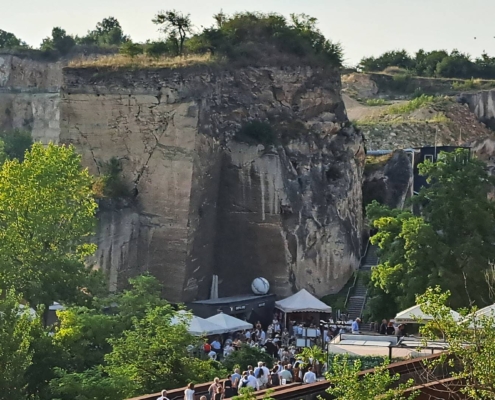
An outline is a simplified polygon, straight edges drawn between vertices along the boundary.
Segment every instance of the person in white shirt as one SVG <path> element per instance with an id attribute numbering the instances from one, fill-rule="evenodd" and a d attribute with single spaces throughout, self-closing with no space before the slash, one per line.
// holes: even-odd
<path id="1" fill-rule="evenodd" d="M 189 383 L 186 390 L 184 392 L 184 400 L 194 400 L 194 396 L 195 392 L 194 387 L 194 383 Z"/>
<path id="2" fill-rule="evenodd" d="M 216 361 L 217 359 L 217 353 L 212 349 L 208 354 L 209 358 L 212 360 Z"/>
<path id="3" fill-rule="evenodd" d="M 261 329 L 260 336 L 260 344 L 264 345 L 263 344 L 265 343 L 266 337 L 266 333 L 262 330 Z"/>
<path id="4" fill-rule="evenodd" d="M 224 348 L 223 354 L 224 358 L 228 357 L 234 350 L 233 346 L 232 346 L 229 344 L 227 344 Z"/>
<path id="5" fill-rule="evenodd" d="M 304 383 L 308 384 L 316 382 L 317 378 L 316 379 L 316 375 L 313 371 L 311 365 L 309 368 L 308 366 L 308 371 L 304 374 L 303 381 Z"/>
<path id="6" fill-rule="evenodd" d="M 251 338 L 251 333 L 248 329 L 248 331 L 246 331 L 245 336 L 247 341 L 248 339 L 248 342 Z"/>
<path id="7" fill-rule="evenodd" d="M 247 387 L 251 387 L 257 391 L 258 390 L 260 390 L 260 387 L 257 379 L 255 378 L 254 373 L 253 371 L 250 371 L 250 373 L 248 376 L 248 382 Z"/>
<path id="8" fill-rule="evenodd" d="M 162 390 L 161 392 L 161 396 L 156 399 L 158 400 L 169 400 L 167 396 L 167 392 L 166 390 Z"/>

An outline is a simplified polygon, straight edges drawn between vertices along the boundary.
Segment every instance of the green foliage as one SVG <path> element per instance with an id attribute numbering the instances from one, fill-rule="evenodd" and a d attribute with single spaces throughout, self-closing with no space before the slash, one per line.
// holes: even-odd
<path id="1" fill-rule="evenodd" d="M 153 20 L 153 23 L 161 26 L 161 31 L 166 34 L 167 34 L 172 38 L 176 38 L 178 42 L 178 54 L 182 56 L 184 49 L 184 43 L 187 37 L 187 35 L 192 33 L 192 23 L 189 14 L 184 14 L 175 10 L 170 10 L 168 11 L 163 11 L 157 14 Z"/>
<path id="2" fill-rule="evenodd" d="M 402 92 L 409 93 L 414 92 L 417 88 L 413 86 L 412 79 L 413 75 L 412 74 L 408 72 L 409 73 L 404 73 L 398 74 L 393 76 L 392 81 L 391 88 L 394 90 Z"/>
<path id="3" fill-rule="evenodd" d="M 15 36 L 14 34 L 0 29 L 0 49 L 6 49 L 27 48 L 27 44 L 20 39 Z"/>
<path id="4" fill-rule="evenodd" d="M 304 14 L 298 15 L 293 14 L 288 22 L 282 15 L 245 12 L 229 16 L 222 14 L 216 27 L 208 28 L 201 33 L 197 42 L 202 43 L 202 51 L 208 51 L 228 59 L 253 63 L 260 62 L 266 63 L 269 59 L 289 61 L 300 59 L 332 67 L 340 67 L 342 63 L 343 53 L 340 45 L 329 41 L 325 38 L 316 26 L 317 20 Z M 293 56 L 287 59 L 287 53 Z"/>
<path id="5" fill-rule="evenodd" d="M 36 317 L 32 317 L 27 306 L 20 306 L 20 297 L 15 295 L 13 291 L 8 290 L 1 293 L 0 310 L 0 397 L 5 399 L 22 400 L 26 399 L 26 393 L 27 385 L 24 379 L 24 372 L 32 364 L 33 353 L 31 345 L 32 343 L 32 333 L 40 327 L 40 320 Z"/>
<path id="6" fill-rule="evenodd" d="M 243 125 L 239 131 L 235 134 L 234 138 L 236 141 L 243 142 L 250 144 L 255 144 L 272 145 L 277 143 L 277 137 L 275 132 L 270 124 L 266 122 L 258 121 L 252 121 Z"/>
<path id="7" fill-rule="evenodd" d="M 449 351 L 441 354 L 439 359 L 429 363 L 430 367 L 447 364 L 451 366 L 457 366 L 451 376 L 462 380 L 463 384 L 460 390 L 467 398 L 475 400 L 495 400 L 495 371 L 492 367 L 493 359 L 495 352 L 495 332 L 493 328 L 495 321 L 493 314 L 481 316 L 476 315 L 476 307 L 460 310 L 462 321 L 455 321 L 448 306 L 451 295 L 450 291 L 444 292 L 438 287 L 428 288 L 425 293 L 417 297 L 417 304 L 421 304 L 421 310 L 434 319 L 427 322 L 421 329 L 421 333 L 426 340 L 431 339 L 444 338 L 449 344 Z"/>
<path id="8" fill-rule="evenodd" d="M 246 370 L 248 365 L 255 366 L 260 361 L 265 362 L 269 369 L 274 363 L 274 359 L 268 354 L 255 347 L 251 347 L 247 345 L 243 345 L 240 349 L 232 353 L 222 361 L 224 366 L 227 370 L 232 371 L 236 366 L 240 366 L 241 370 Z"/>
<path id="9" fill-rule="evenodd" d="M 375 288 L 371 294 L 373 305 L 379 308 L 392 310 L 403 309 L 414 305 L 415 294 L 424 292 L 427 287 L 438 285 L 452 292 L 451 305 L 456 308 L 468 305 L 463 294 L 468 290 L 471 300 L 478 305 L 490 304 L 489 288 L 485 280 L 485 274 L 491 261 L 495 260 L 495 249 L 491 244 L 495 242 L 495 233 L 492 228 L 495 223 L 495 204 L 487 198 L 494 182 L 486 173 L 484 164 L 470 156 L 468 151 L 460 149 L 453 153 L 442 153 L 436 163 L 426 162 L 419 166 L 420 173 L 428 177 L 429 186 L 422 189 L 414 201 L 421 210 L 421 216 L 413 215 L 410 211 L 389 209 L 374 202 L 367 207 L 367 215 L 378 232 L 370 241 L 380 247 L 380 264 L 372 270 L 372 282 Z M 373 318 L 380 319 L 394 314 L 379 314 L 372 309 Z"/>
<path id="10" fill-rule="evenodd" d="M 383 71 L 387 72 L 388 68 L 395 67 L 399 67 L 408 70 L 412 74 L 419 76 L 469 79 L 473 77 L 485 79 L 495 79 L 495 57 L 491 57 L 485 53 L 480 57 L 473 61 L 469 55 L 461 53 L 457 50 L 453 50 L 450 54 L 443 50 L 435 50 L 430 52 L 420 49 L 414 56 L 410 56 L 405 50 L 387 52 L 378 57 L 373 57 L 363 58 L 358 66 L 363 72 L 378 72 Z"/>
<path id="11" fill-rule="evenodd" d="M 400 374 L 390 375 L 387 369 L 388 362 L 384 361 L 382 365 L 376 368 L 374 372 L 361 376 L 359 374 L 362 369 L 361 360 L 356 360 L 350 363 L 347 357 L 336 356 L 331 364 L 329 372 L 326 375 L 326 379 L 333 384 L 326 390 L 332 397 L 341 400 L 367 400 L 379 397 L 380 399 L 411 400 L 415 398 L 418 394 L 412 394 L 408 396 L 404 396 L 403 391 L 413 386 L 413 381 L 411 380 L 404 384 L 397 385 L 397 382 L 400 378 Z"/>
<path id="12" fill-rule="evenodd" d="M 166 42 L 159 41 L 147 43 L 145 49 L 147 55 L 154 58 L 158 58 L 164 55 L 176 55 L 178 52 L 177 46 L 175 38 L 173 38 Z"/>
<path id="13" fill-rule="evenodd" d="M 28 131 L 17 129 L 12 130 L 0 132 L 0 137 L 4 144 L 4 151 L 7 158 L 12 159 L 18 159 L 21 163 L 24 159 L 25 151 L 29 150 L 33 142 L 30 132 Z"/>
<path id="14" fill-rule="evenodd" d="M 123 198 L 130 197 L 130 190 L 128 186 L 124 181 L 122 175 L 122 166 L 120 160 L 114 157 L 113 157 L 107 162 L 102 164 L 101 168 L 104 178 L 104 196 L 111 198 Z"/>
<path id="15" fill-rule="evenodd" d="M 368 106 L 380 106 L 389 105 L 390 103 L 383 99 L 367 99 L 365 103 Z"/>
<path id="16" fill-rule="evenodd" d="M 4 163 L 0 170 L 0 212 L 1 216 L 0 245 L 0 283 L 5 288 L 13 287 L 31 304 L 50 304 L 54 301 L 68 300 L 77 297 L 86 281 L 89 271 L 84 265 L 85 258 L 94 252 L 95 246 L 87 242 L 94 231 L 96 206 L 91 189 L 92 180 L 87 171 L 81 168 L 80 159 L 73 147 L 62 147 L 51 144 L 46 147 L 40 144 L 34 144 L 22 163 L 15 159 Z"/>
<path id="17" fill-rule="evenodd" d="M 126 42 L 120 47 L 120 53 L 130 57 L 133 58 L 139 55 L 144 53 L 144 46 L 141 44 L 132 42 L 130 40 Z"/>
<path id="18" fill-rule="evenodd" d="M 75 38 L 67 34 L 65 30 L 59 27 L 56 27 L 52 29 L 51 37 L 44 38 L 39 50 L 46 51 L 56 51 L 63 55 L 67 55 L 72 49 L 76 44 Z"/>
<path id="19" fill-rule="evenodd" d="M 130 40 L 130 38 L 123 33 L 123 30 L 118 20 L 113 17 L 108 17 L 97 23 L 96 28 L 88 33 L 87 35 L 81 38 L 76 38 L 77 44 L 106 46 L 118 46 Z"/>
<path id="20" fill-rule="evenodd" d="M 418 97 L 403 104 L 399 104 L 391 106 L 386 110 L 387 114 L 406 114 L 427 106 L 435 102 L 435 97 L 433 96 L 422 95 Z"/>
<path id="21" fill-rule="evenodd" d="M 239 395 L 233 397 L 233 399 L 238 400 L 256 400 L 258 397 L 256 393 L 252 387 L 241 387 L 239 391 Z M 265 400 L 272 400 L 274 399 L 270 396 L 274 393 L 274 389 L 268 389 L 263 395 L 262 399 Z"/>

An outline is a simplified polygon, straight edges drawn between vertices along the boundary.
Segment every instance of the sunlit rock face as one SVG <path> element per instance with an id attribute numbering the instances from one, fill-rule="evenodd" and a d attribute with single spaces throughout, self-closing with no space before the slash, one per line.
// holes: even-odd
<path id="1" fill-rule="evenodd" d="M 318 296 L 338 291 L 357 267 L 361 249 L 362 213 L 361 187 L 365 154 L 362 135 L 348 123 L 340 92 L 340 78 L 337 72 L 320 71 L 309 68 L 249 68 L 231 71 L 198 67 L 179 70 L 108 71 L 92 69 L 64 69 L 60 108 L 60 143 L 74 144 L 82 156 L 83 162 L 93 174 L 101 174 L 103 164 L 114 157 L 120 160 L 123 168 L 122 177 L 131 189 L 132 199 L 101 210 L 97 240 L 99 247 L 95 263 L 109 273 L 112 289 L 121 286 L 129 276 L 148 271 L 163 283 L 165 296 L 173 302 L 207 298 L 213 274 L 219 275 L 219 295 L 249 294 L 251 281 L 258 276 L 267 277 L 275 294 L 284 296 L 304 287 Z M 279 137 L 277 144 L 244 143 L 235 136 L 241 126 L 251 120 L 267 121 Z"/>

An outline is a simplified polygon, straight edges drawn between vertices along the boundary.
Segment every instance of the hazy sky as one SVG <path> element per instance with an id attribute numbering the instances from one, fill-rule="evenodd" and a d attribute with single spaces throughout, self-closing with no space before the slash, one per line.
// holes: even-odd
<path id="1" fill-rule="evenodd" d="M 160 37 L 151 19 L 158 10 L 175 8 L 190 14 L 196 27 L 212 25 L 212 15 L 221 9 L 225 12 L 246 11 L 278 12 L 287 16 L 291 13 L 305 13 L 319 18 L 319 26 L 325 35 L 335 41 L 340 41 L 344 47 L 347 64 L 355 64 L 364 56 L 379 54 L 387 50 L 405 48 L 412 52 L 418 49 L 458 49 L 477 57 L 484 50 L 495 56 L 495 27 L 493 20 L 495 13 L 495 0 L 252 0 L 248 1 L 232 0 L 184 0 L 178 1 L 148 0 L 0 0 L 0 29 L 13 32 L 31 45 L 38 45 L 50 32 L 52 27 L 61 26 L 72 34 L 84 34 L 95 26 L 96 22 L 107 16 L 115 16 L 121 23 L 125 32 L 137 41 Z"/>

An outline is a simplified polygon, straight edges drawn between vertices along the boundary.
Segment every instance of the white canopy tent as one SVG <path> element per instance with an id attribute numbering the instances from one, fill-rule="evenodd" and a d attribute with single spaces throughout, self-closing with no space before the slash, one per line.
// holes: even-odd
<path id="1" fill-rule="evenodd" d="M 224 313 L 220 313 L 213 316 L 206 319 L 206 320 L 224 328 L 226 332 L 234 332 L 242 330 L 248 330 L 253 328 L 252 324 L 229 315 Z"/>
<path id="2" fill-rule="evenodd" d="M 495 304 L 488 306 L 476 311 L 476 312 L 467 316 L 463 321 L 470 320 L 474 321 L 470 323 L 468 327 L 471 329 L 474 329 L 476 324 L 477 327 L 480 327 L 484 324 L 479 321 L 485 318 L 486 319 L 495 319 Z"/>
<path id="3" fill-rule="evenodd" d="M 302 289 L 297 293 L 285 299 L 275 302 L 275 307 L 279 309 L 285 313 L 300 312 L 321 312 L 330 313 L 332 310 L 332 308 L 318 299 L 312 295 L 306 290 Z"/>
<path id="4" fill-rule="evenodd" d="M 171 322 L 173 326 L 182 322 L 188 326 L 188 332 L 193 335 L 197 336 L 206 335 L 214 335 L 228 332 L 224 328 L 212 322 L 202 318 L 193 315 L 183 310 L 178 312 L 178 316 L 174 317 Z"/>
<path id="5" fill-rule="evenodd" d="M 424 313 L 421 309 L 421 305 L 416 305 L 398 313 L 395 318 L 395 322 L 400 323 L 421 323 L 421 321 L 429 321 L 433 320 L 433 317 L 429 315 Z M 450 310 L 451 314 L 454 320 L 455 321 L 459 321 L 461 318 L 460 314 L 453 310 Z"/>

